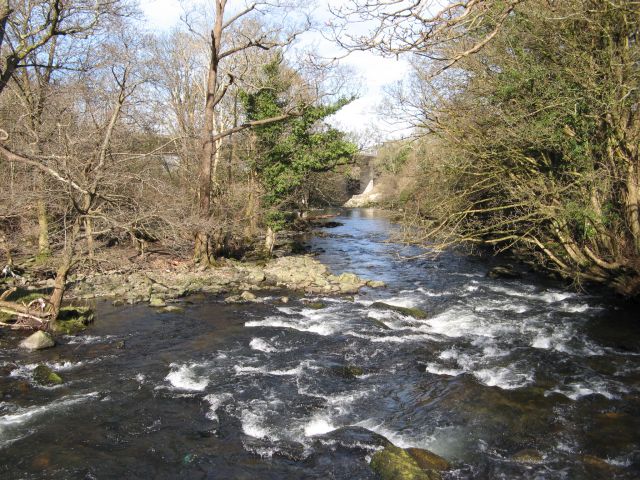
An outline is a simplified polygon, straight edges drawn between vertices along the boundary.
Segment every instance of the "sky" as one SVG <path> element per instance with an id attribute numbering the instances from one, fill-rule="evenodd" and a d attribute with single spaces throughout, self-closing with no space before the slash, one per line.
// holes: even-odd
<path id="1" fill-rule="evenodd" d="M 381 57 L 372 52 L 354 52 L 339 62 L 354 71 L 354 81 L 360 85 L 359 98 L 345 107 L 331 119 L 331 123 L 345 131 L 353 132 L 360 136 L 371 136 L 374 130 L 381 137 L 375 141 L 399 137 L 408 133 L 406 126 L 388 123 L 379 112 L 379 105 L 384 96 L 383 88 L 404 78 L 409 68 L 407 61 Z M 148 26 L 154 30 L 166 30 L 180 23 L 180 17 L 183 11 L 179 0 L 141 0 L 141 7 L 148 20 Z M 343 56 L 344 52 L 339 50 L 337 46 L 316 33 L 308 33 L 301 41 L 313 43 L 321 54 L 330 58 Z M 314 13 L 320 19 L 329 19 L 328 3 L 339 4 L 342 0 L 318 0 L 318 7 Z"/>

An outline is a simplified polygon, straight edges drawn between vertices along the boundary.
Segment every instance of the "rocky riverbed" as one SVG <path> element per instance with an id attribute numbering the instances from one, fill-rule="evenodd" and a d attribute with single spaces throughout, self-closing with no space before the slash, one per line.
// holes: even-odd
<path id="1" fill-rule="evenodd" d="M 200 267 L 195 269 L 187 263 L 131 273 L 114 273 L 72 277 L 69 291 L 66 298 L 73 300 L 85 300 L 97 298 L 113 298 L 116 303 L 130 303 L 149 302 L 151 306 L 165 307 L 167 303 L 179 298 L 196 293 L 229 294 L 228 300 L 233 302 L 248 301 L 255 301 L 256 297 L 251 292 L 287 289 L 312 294 L 344 295 L 357 293 L 363 286 L 380 287 L 385 285 L 381 281 L 364 279 L 352 273 L 333 274 L 321 263 L 310 255 L 301 255 L 278 258 L 262 264 L 255 263 L 227 262 L 223 265 L 215 267 Z"/>

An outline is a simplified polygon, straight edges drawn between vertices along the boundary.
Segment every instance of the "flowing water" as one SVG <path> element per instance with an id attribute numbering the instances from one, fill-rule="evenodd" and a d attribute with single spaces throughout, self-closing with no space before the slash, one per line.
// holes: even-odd
<path id="1" fill-rule="evenodd" d="M 364 291 L 352 298 L 320 298 L 327 308 L 314 310 L 293 295 L 286 306 L 275 296 L 262 304 L 227 305 L 219 298 L 198 296 L 185 300 L 183 313 L 161 313 L 143 305 L 116 307 L 99 302 L 97 322 L 83 335 L 63 338 L 55 349 L 29 354 L 15 348 L 17 334 L 0 331 L 0 478 L 82 478 L 359 479 L 376 478 L 367 462 L 386 437 L 398 446 L 427 448 L 451 461 L 454 467 L 444 478 L 627 479 L 640 478 L 640 328 L 634 312 L 602 297 L 568 292 L 533 277 L 516 280 L 487 279 L 488 261 L 447 252 L 435 259 L 402 258 L 420 251 L 385 242 L 393 226 L 383 214 L 368 210 L 354 210 L 337 219 L 344 224 L 310 240 L 311 247 L 334 272 L 353 271 L 366 278 L 385 280 L 387 289 Z M 42 387 L 33 383 L 33 368 L 43 360 L 66 380 L 62 386 Z M 426 309 L 430 318 L 421 320 L 369 307 L 374 300 Z"/>

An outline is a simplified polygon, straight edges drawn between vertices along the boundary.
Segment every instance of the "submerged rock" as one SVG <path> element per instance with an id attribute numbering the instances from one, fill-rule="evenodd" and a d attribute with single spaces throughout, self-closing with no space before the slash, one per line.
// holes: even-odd
<path id="1" fill-rule="evenodd" d="M 305 306 L 311 309 L 317 310 L 322 309 L 326 307 L 326 304 L 320 301 L 311 301 L 309 302 L 304 302 Z"/>
<path id="2" fill-rule="evenodd" d="M 370 280 L 368 281 L 367 282 L 367 286 L 373 288 L 381 288 L 386 287 L 386 286 L 385 282 L 378 280 Z"/>
<path id="3" fill-rule="evenodd" d="M 536 450 L 532 449 L 524 449 L 515 453 L 511 458 L 513 460 L 520 463 L 534 464 L 538 464 L 543 462 L 543 457 L 541 453 Z"/>
<path id="4" fill-rule="evenodd" d="M 36 383 L 47 386 L 63 384 L 62 378 L 56 373 L 47 366 L 42 364 L 37 366 L 34 370 L 33 374 L 33 378 Z"/>
<path id="5" fill-rule="evenodd" d="M 373 455 L 369 466 L 384 480 L 441 480 L 441 475 L 435 470 L 422 468 L 416 459 L 405 450 L 393 445 L 389 445 L 383 449 L 377 452 Z"/>
<path id="6" fill-rule="evenodd" d="M 503 265 L 501 266 L 497 266 L 493 268 L 487 273 L 487 277 L 497 279 L 497 278 L 510 279 L 515 279 L 523 277 L 519 272 L 515 271 L 514 267 L 510 265 Z"/>
<path id="7" fill-rule="evenodd" d="M 364 374 L 364 370 L 360 367 L 352 365 L 343 365 L 345 366 L 334 367 L 333 370 L 336 374 L 344 378 L 351 379 L 358 378 L 356 377 L 361 376 Z"/>
<path id="8" fill-rule="evenodd" d="M 382 302 L 374 302 L 370 307 L 374 309 L 383 310 L 389 310 L 394 311 L 403 315 L 412 317 L 418 319 L 424 319 L 428 318 L 428 314 L 424 311 L 418 308 L 412 307 L 405 307 L 397 306 L 389 304 Z"/>
<path id="9" fill-rule="evenodd" d="M 445 471 L 450 469 L 451 467 L 450 463 L 445 459 L 428 450 L 417 448 L 407 448 L 406 451 L 418 464 L 421 468 L 439 471 Z"/>
<path id="10" fill-rule="evenodd" d="M 374 325 L 384 330 L 391 330 L 391 326 L 390 328 L 387 324 L 377 319 L 369 318 L 367 319 Z"/>
<path id="11" fill-rule="evenodd" d="M 183 313 L 184 309 L 181 307 L 173 305 L 169 305 L 162 308 L 161 311 L 165 313 Z"/>
<path id="12" fill-rule="evenodd" d="M 333 446 L 337 445 L 345 449 L 368 453 L 388 446 L 392 444 L 384 437 L 369 430 L 362 427 L 350 426 L 339 428 L 325 434 L 314 436 L 315 441 L 322 443 L 328 443 Z"/>
<path id="13" fill-rule="evenodd" d="M 20 343 L 21 347 L 31 350 L 37 350 L 49 348 L 55 346 L 55 342 L 50 334 L 42 331 L 38 331 L 28 337 Z"/>

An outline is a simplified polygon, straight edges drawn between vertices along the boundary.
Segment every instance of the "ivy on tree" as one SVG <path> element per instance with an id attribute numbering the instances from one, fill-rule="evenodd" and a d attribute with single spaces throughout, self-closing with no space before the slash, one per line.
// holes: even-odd
<path id="1" fill-rule="evenodd" d="M 253 130 L 256 140 L 257 153 L 252 165 L 264 189 L 263 204 L 267 211 L 265 221 L 274 232 L 280 230 L 287 224 L 293 210 L 300 210 L 306 181 L 311 173 L 329 171 L 340 165 L 350 162 L 357 150 L 356 146 L 346 140 L 344 133 L 327 125 L 324 120 L 351 102 L 354 98 L 342 98 L 328 105 L 311 105 L 299 100 L 294 107 L 297 114 L 286 120 L 257 127 Z M 283 68 L 283 59 L 279 56 L 263 68 L 264 86 L 253 93 L 242 92 L 241 98 L 248 122 L 282 115 L 290 103 L 286 100 L 292 93 L 296 74 Z"/>

